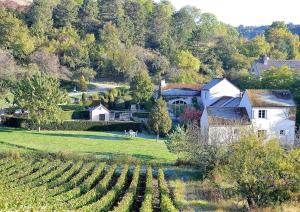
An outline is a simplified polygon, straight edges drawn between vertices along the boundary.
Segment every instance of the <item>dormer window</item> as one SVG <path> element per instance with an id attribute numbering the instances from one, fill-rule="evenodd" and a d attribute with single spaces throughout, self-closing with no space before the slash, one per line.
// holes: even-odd
<path id="1" fill-rule="evenodd" d="M 258 118 L 265 119 L 267 118 L 267 111 L 265 110 L 259 110 L 258 117 Z"/>

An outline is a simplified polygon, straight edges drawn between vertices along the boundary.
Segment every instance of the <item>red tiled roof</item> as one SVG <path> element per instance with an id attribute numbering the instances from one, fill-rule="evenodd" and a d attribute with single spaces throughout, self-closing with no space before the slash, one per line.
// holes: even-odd
<path id="1" fill-rule="evenodd" d="M 171 83 L 173 84 L 168 84 L 164 86 L 161 87 L 162 90 L 177 89 L 188 89 L 193 90 L 200 91 L 202 86 L 198 84 L 187 84 Z"/>

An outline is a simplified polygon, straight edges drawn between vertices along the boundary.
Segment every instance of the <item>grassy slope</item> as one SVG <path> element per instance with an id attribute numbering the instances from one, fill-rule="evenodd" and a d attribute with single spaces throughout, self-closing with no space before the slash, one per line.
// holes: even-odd
<path id="1" fill-rule="evenodd" d="M 20 130 L 8 128 L 0 128 L 0 151 L 13 149 L 14 150 L 18 149 L 22 151 L 35 151 L 37 150 L 51 152 L 72 152 L 82 154 L 90 154 L 101 157 L 130 156 L 143 162 L 158 163 L 171 163 L 176 159 L 175 155 L 171 154 L 167 149 L 163 141 L 158 142 L 152 137 L 143 135 L 142 137 L 132 139 L 125 137 L 121 134 L 114 133 L 92 132 L 81 132 L 51 131 L 40 131 L 42 132 Z"/>

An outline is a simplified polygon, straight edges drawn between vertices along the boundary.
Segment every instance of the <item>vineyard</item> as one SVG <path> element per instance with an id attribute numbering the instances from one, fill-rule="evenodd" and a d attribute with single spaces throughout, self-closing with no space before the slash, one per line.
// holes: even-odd
<path id="1" fill-rule="evenodd" d="M 109 164 L 96 161 L 70 160 L 54 158 L 23 158 L 13 159 L 10 157 L 5 157 L 0 160 L 0 210 L 12 211 L 16 210 L 37 211 L 65 211 L 69 210 L 88 211 L 113 211 L 118 212 L 141 211 L 145 212 L 158 211 L 178 211 L 172 200 L 169 188 L 162 169 L 156 169 L 151 167 Z"/>

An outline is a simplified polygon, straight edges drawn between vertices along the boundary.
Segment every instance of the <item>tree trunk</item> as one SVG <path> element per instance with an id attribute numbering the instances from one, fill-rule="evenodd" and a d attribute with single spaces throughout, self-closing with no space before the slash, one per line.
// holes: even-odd
<path id="1" fill-rule="evenodd" d="M 157 134 L 156 141 L 157 143 L 159 139 L 159 134 Z"/>
<path id="2" fill-rule="evenodd" d="M 38 132 L 42 131 L 41 130 L 40 124 L 38 127 Z"/>

